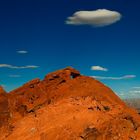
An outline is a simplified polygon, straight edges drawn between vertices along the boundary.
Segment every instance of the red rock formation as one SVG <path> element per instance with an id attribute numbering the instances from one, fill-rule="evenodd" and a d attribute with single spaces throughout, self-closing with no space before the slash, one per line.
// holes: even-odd
<path id="1" fill-rule="evenodd" d="M 8 122 L 9 117 L 10 115 L 8 107 L 8 103 L 7 94 L 4 90 L 2 86 L 0 86 L 0 128 L 2 125 L 6 125 Z"/>
<path id="2" fill-rule="evenodd" d="M 127 107 L 123 101 L 119 97 L 114 94 L 112 90 L 107 87 L 100 82 L 92 78 L 85 76 L 80 75 L 79 71 L 76 70 L 70 67 L 49 74 L 42 80 L 36 79 L 31 81 L 19 88 L 7 94 L 2 89 L 2 94 L 0 94 L 0 103 L 1 105 L 0 112 L 3 112 L 5 109 L 9 114 L 5 117 L 0 116 L 0 121 L 3 122 L 3 118 L 7 118 L 6 120 L 7 124 L 1 122 L 1 129 L 7 125 L 8 125 L 6 132 L 5 129 L 0 130 L 0 140 L 28 140 L 32 139 L 37 140 L 99 140 L 130 140 L 128 139 L 139 140 L 140 138 L 140 117 L 136 111 L 132 109 Z"/>

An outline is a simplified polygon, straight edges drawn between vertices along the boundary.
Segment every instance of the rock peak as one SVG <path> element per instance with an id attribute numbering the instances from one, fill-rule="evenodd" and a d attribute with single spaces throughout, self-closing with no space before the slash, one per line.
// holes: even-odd
<path id="1" fill-rule="evenodd" d="M 0 94 L 2 94 L 6 93 L 6 92 L 2 86 L 0 86 Z"/>
<path id="2" fill-rule="evenodd" d="M 47 74 L 44 80 L 49 81 L 53 80 L 54 79 L 59 79 L 57 78 L 65 80 L 69 80 L 73 78 L 75 78 L 79 76 L 80 76 L 80 72 L 77 70 L 71 67 L 66 67 L 66 68 L 59 70 L 56 71 L 51 73 Z"/>

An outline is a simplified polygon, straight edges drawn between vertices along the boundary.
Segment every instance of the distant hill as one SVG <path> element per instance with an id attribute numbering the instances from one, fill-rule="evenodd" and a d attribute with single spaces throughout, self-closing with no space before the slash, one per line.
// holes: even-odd
<path id="1" fill-rule="evenodd" d="M 132 107 L 138 110 L 140 114 L 140 98 L 138 99 L 133 98 L 131 99 L 126 99 L 124 100 L 128 106 L 129 105 L 131 107 Z"/>

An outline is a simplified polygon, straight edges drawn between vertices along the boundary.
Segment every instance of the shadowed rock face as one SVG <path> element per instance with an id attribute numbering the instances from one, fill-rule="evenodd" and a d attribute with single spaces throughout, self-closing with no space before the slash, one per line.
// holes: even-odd
<path id="1" fill-rule="evenodd" d="M 92 78 L 85 76 L 80 75 L 80 72 L 68 66 L 67 68 L 53 72 L 45 76 L 44 80 L 35 79 L 25 84 L 21 87 L 7 94 L 1 87 L 0 90 L 0 123 L 0 138 L 3 140 L 8 140 L 19 139 L 26 140 L 30 139 L 39 140 L 63 140 L 120 140 L 128 140 L 130 139 L 139 140 L 140 128 L 140 118 L 137 112 L 127 107 L 121 99 L 113 93 L 113 91 L 98 81 Z M 4 115 L 4 112 L 6 112 L 6 117 Z M 2 118 L 7 118 L 5 120 Z M 8 125 L 8 127 L 4 126 Z M 4 129 L 9 128 L 6 130 Z"/>
<path id="2" fill-rule="evenodd" d="M 8 107 L 8 101 L 7 94 L 4 90 L 3 87 L 0 86 L 0 128 L 2 125 L 6 125 L 8 122 L 9 117 L 10 115 Z"/>

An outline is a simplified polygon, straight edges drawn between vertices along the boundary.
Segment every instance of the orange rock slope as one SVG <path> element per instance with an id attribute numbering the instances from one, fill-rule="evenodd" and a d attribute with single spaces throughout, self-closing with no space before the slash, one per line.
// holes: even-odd
<path id="1" fill-rule="evenodd" d="M 70 67 L 48 74 L 42 81 L 39 79 L 35 79 L 25 84 L 21 87 L 7 94 L 0 86 L 0 140 L 67 140 L 140 140 L 140 117 L 138 113 L 134 110 L 126 106 L 124 102 L 117 96 L 113 92 L 113 91 L 100 82 L 90 77 L 80 75 L 79 71 L 76 70 Z"/>

